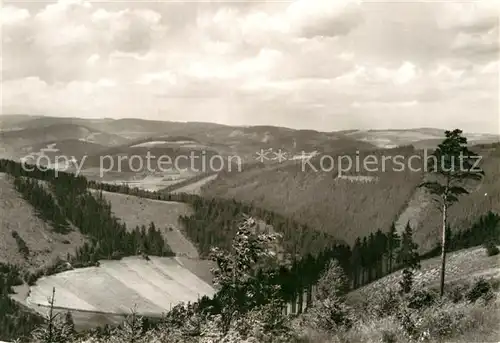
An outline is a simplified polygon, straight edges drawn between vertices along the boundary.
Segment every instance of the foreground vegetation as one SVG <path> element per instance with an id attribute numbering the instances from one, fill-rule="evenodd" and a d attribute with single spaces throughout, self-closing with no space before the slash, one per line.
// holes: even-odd
<path id="1" fill-rule="evenodd" d="M 449 286 L 444 297 L 440 299 L 437 291 L 429 288 L 401 287 L 399 291 L 386 291 L 357 303 L 349 302 L 346 296 L 350 288 L 348 279 L 338 261 L 332 260 L 319 280 L 314 305 L 301 315 L 286 315 L 283 311 L 283 303 L 279 295 L 280 287 L 272 282 L 275 268 L 280 264 L 275 243 L 281 238 L 274 234 L 257 234 L 254 220 L 248 217 L 239 227 L 230 251 L 213 249 L 210 255 L 216 264 L 213 271 L 214 281 L 220 288 L 214 299 L 205 299 L 193 304 L 180 304 L 167 313 L 159 322 L 152 323 L 134 313 L 118 328 L 106 328 L 92 332 L 78 333 L 71 329 L 71 319 L 47 317 L 47 324 L 39 327 L 32 333 L 30 341 L 39 343 L 74 342 L 179 342 L 234 343 L 315 342 L 436 342 L 471 338 L 489 340 L 497 333 L 500 304 L 497 296 L 499 281 L 479 279 Z M 261 275 L 267 275 L 266 282 Z M 407 277 L 402 275 L 401 282 Z"/>

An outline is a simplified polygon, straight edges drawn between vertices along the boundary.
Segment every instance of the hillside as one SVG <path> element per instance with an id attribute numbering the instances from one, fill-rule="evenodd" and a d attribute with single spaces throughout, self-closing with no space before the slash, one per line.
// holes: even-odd
<path id="1" fill-rule="evenodd" d="M 22 158 L 30 154 L 39 152 L 40 145 L 55 144 L 70 140 L 77 140 L 96 144 L 104 146 L 111 146 L 123 144 L 129 140 L 118 135 L 103 132 L 92 129 L 86 126 L 70 123 L 56 123 L 48 126 L 32 127 L 6 131 L 0 131 L 0 151 L 2 155 L 17 159 Z M 80 155 L 80 147 L 78 146 L 73 150 L 66 149 L 66 152 L 69 156 Z"/>
<path id="2" fill-rule="evenodd" d="M 319 155 L 314 162 L 319 171 L 316 171 L 309 167 L 303 171 L 300 163 L 284 163 L 280 166 L 255 168 L 238 173 L 223 173 L 203 189 L 202 196 L 232 198 L 241 201 L 251 203 L 256 206 L 266 208 L 294 219 L 313 228 L 326 232 L 351 244 L 359 236 L 367 235 L 379 229 L 386 231 L 404 208 L 422 178 L 422 174 L 408 170 L 393 171 L 391 161 L 386 162 L 386 171 L 381 170 L 374 172 L 360 170 L 359 172 L 351 171 L 344 173 L 348 177 L 338 178 L 339 170 L 337 164 L 333 170 L 319 168 Z M 401 154 L 409 155 L 415 152 L 410 148 L 374 151 L 379 158 L 384 155 L 395 156 Z M 373 178 L 367 182 L 360 176 L 369 176 Z M 352 160 L 357 157 L 353 153 Z"/>
<path id="3" fill-rule="evenodd" d="M 58 140 L 48 141 L 32 145 L 29 150 L 33 154 L 43 154 L 49 157 L 51 161 L 54 161 L 55 156 L 64 156 L 73 157 L 79 162 L 84 156 L 93 155 L 105 150 L 107 146 L 82 139 L 65 139 L 63 140 Z"/>
<path id="4" fill-rule="evenodd" d="M 203 188 L 202 195 L 209 197 L 219 197 L 241 201 L 263 207 L 290 217 L 317 229 L 322 230 L 350 243 L 358 236 L 367 235 L 379 229 L 386 232 L 394 221 L 400 232 L 409 220 L 414 229 L 416 242 L 420 245 L 421 251 L 432 249 L 438 240 L 439 214 L 428 195 L 416 188 L 425 175 L 417 169 L 423 167 L 418 159 L 412 161 L 413 172 L 409 167 L 400 171 L 395 163 L 388 161 L 385 165 L 385 171 L 381 168 L 373 172 L 362 167 L 358 170 L 354 167 L 339 177 L 338 166 L 329 172 L 327 168 L 320 169 L 320 154 L 313 160 L 318 171 L 307 165 L 292 164 L 289 160 L 277 166 L 264 166 L 244 170 L 240 173 L 221 173 L 217 179 L 211 182 Z M 497 213 L 500 209 L 500 186 L 498 175 L 500 168 L 500 145 L 487 145 L 474 148 L 483 157 L 482 166 L 486 174 L 482 183 L 471 188 L 472 193 L 462 197 L 459 203 L 450 208 L 450 224 L 453 230 L 460 230 L 470 227 L 476 218 L 491 210 Z M 372 153 L 379 162 L 385 157 L 404 156 L 408 159 L 415 155 L 423 156 L 423 152 L 409 148 L 396 148 L 394 149 L 382 149 Z M 361 162 L 368 153 L 350 155 L 353 162 L 359 155 Z"/>
<path id="5" fill-rule="evenodd" d="M 194 245 L 186 238 L 182 232 L 182 228 L 179 223 L 179 215 L 188 216 L 193 212 L 187 204 L 176 202 L 170 202 L 141 198 L 134 196 L 103 191 L 102 193 L 105 199 L 111 203 L 111 207 L 114 215 L 125 223 L 130 231 L 138 226 L 147 226 L 152 222 L 156 223 L 157 227 L 165 238 L 172 250 L 178 256 L 186 256 L 192 258 L 198 258 L 198 253 Z"/>
<path id="6" fill-rule="evenodd" d="M 37 311 L 39 306 L 44 307 L 48 306 L 47 298 L 51 296 L 52 288 L 56 288 L 55 306 L 68 309 L 115 314 L 128 314 L 130 310 L 136 308 L 137 312 L 145 315 L 158 316 L 169 310 L 180 302 L 196 301 L 205 294 L 210 296 L 214 294 L 213 288 L 190 271 L 174 258 L 166 258 L 150 257 L 149 261 L 139 258 L 123 258 L 119 261 L 101 261 L 100 266 L 78 269 L 61 273 L 40 279 L 35 286 L 31 287 L 29 295 L 25 303 Z M 47 311 L 41 308 L 42 313 Z"/>
<path id="7" fill-rule="evenodd" d="M 446 284 L 453 284 L 464 280 L 469 281 L 472 279 L 482 277 L 500 279 L 500 266 L 498 262 L 498 256 L 487 256 L 485 249 L 481 247 L 476 247 L 449 253 L 447 256 L 446 279 Z M 396 289 L 399 287 L 398 283 L 401 278 L 401 271 L 397 271 L 376 281 L 351 292 L 349 297 L 353 301 L 362 301 L 367 299 L 372 296 L 377 292 L 382 292 L 388 289 Z M 421 269 L 416 272 L 415 277 L 415 282 L 418 286 L 435 288 L 439 286 L 441 260 L 440 256 L 421 261 Z"/>
<path id="8" fill-rule="evenodd" d="M 55 232 L 53 227 L 38 216 L 34 207 L 21 197 L 12 184 L 12 177 L 4 173 L 0 173 L 0 262 L 15 264 L 32 271 L 50 264 L 57 256 L 64 257 L 69 253 L 72 254 L 76 248 L 82 245 L 85 240 L 75 227 L 69 234 L 63 234 Z M 15 238 L 11 235 L 15 230 L 25 243 L 29 251 L 28 258 L 23 257 Z"/>
<path id="9" fill-rule="evenodd" d="M 500 145 L 493 145 L 480 149 L 479 153 L 484 157 L 481 166 L 485 173 L 483 180 L 480 184 L 473 183 L 468 187 L 471 191 L 469 195 L 462 196 L 459 202 L 450 207 L 449 212 L 449 224 L 453 232 L 456 232 L 468 228 L 472 225 L 479 215 L 486 213 L 487 211 L 500 212 L 500 180 L 499 176 L 500 166 Z M 431 248 L 431 244 L 435 242 L 440 232 L 440 213 L 436 206 L 425 206 L 425 210 L 421 213 L 415 229 L 415 238 L 418 242 L 422 242 L 422 249 Z"/>
<path id="10" fill-rule="evenodd" d="M 116 316 L 137 305 L 140 313 L 157 316 L 172 304 L 214 292 L 210 285 L 209 264 L 195 258 L 159 257 L 154 255 L 171 256 L 172 250 L 185 251 L 193 248 L 184 241 L 174 249 L 163 224 L 174 225 L 177 217 L 183 225 L 182 231 L 172 230 L 178 238 L 184 233 L 205 255 L 213 245 L 229 249 L 236 230 L 235 220 L 243 214 L 249 214 L 263 220 L 284 236 L 279 246 L 292 256 L 291 269 L 280 269 L 272 281 L 283 287 L 280 297 L 287 302 L 307 299 L 313 286 L 332 258 L 337 259 L 356 286 L 362 286 L 385 275 L 384 264 L 390 246 L 377 247 L 380 240 L 388 237 L 380 231 L 368 237 L 367 231 L 359 231 L 359 237 L 363 243 L 352 248 L 338 243 L 333 235 L 299 224 L 288 216 L 284 216 L 264 208 L 240 203 L 234 200 L 208 199 L 195 194 L 147 192 L 122 186 L 108 188 L 126 194 L 102 193 L 102 197 L 94 191 L 88 191 L 89 187 L 105 189 L 110 185 L 90 183 L 82 177 L 64 173 L 55 176 L 52 171 L 24 171 L 19 164 L 9 161 L 1 161 L 0 167 L 20 180 L 34 178 L 44 180 L 42 188 L 52 193 L 58 205 L 65 216 L 78 226 L 80 231 L 92 238 L 91 243 L 84 245 L 65 261 L 48 271 L 45 276 L 38 274 L 30 276 L 30 293 L 21 293 L 14 298 L 42 313 L 46 310 L 46 299 L 53 287 L 60 289 L 60 309 L 72 308 L 81 328 L 101 320 L 107 323 L 117 323 Z M 364 175 L 372 178 L 360 178 L 356 174 L 345 175 L 333 184 L 374 186 L 386 181 L 384 175 L 373 173 Z M 33 190 L 30 202 L 46 216 L 55 212 L 47 211 L 46 201 L 36 201 L 42 190 L 33 187 L 32 181 L 25 181 L 20 191 L 26 197 L 25 190 Z M 251 170 L 257 176 L 269 172 L 295 171 L 298 176 L 296 163 L 287 163 L 280 165 L 262 165 Z M 473 235 L 491 235 L 497 233 L 493 227 L 480 225 L 471 236 L 470 243 L 474 244 Z M 391 181 L 404 173 L 393 173 Z M 482 260 L 475 255 L 467 258 L 476 261 Z M 153 219 L 161 221 L 155 225 L 148 223 Z M 210 189 L 218 178 L 205 186 Z M 131 257 L 143 252 L 143 258 Z M 483 266 L 472 266 L 477 270 L 484 270 Z M 432 267 L 432 275 L 436 274 L 436 268 Z M 143 229 L 131 226 L 145 225 Z M 102 288 L 105 283 L 108 291 Z"/>

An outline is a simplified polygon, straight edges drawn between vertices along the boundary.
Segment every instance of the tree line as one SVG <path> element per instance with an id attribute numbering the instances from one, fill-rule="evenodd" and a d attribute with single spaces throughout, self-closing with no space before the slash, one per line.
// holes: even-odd
<path id="1" fill-rule="evenodd" d="M 7 341 L 28 335 L 33 329 L 35 327 L 43 323 L 43 318 L 29 311 L 8 296 L 14 292 L 13 287 L 19 285 L 23 284 L 22 273 L 19 267 L 9 264 L 0 263 L 0 340 L 5 340 Z"/>
<path id="2" fill-rule="evenodd" d="M 125 224 L 112 214 L 111 205 L 101 194 L 93 195 L 88 188 L 87 181 L 84 177 L 66 173 L 55 174 L 54 170 L 44 171 L 37 167 L 25 168 L 19 163 L 7 160 L 0 160 L 0 171 L 5 172 L 14 177 L 14 184 L 16 188 L 23 196 L 37 211 L 40 216 L 45 220 L 56 225 L 56 231 L 60 232 L 63 224 L 69 227 L 68 222 L 76 226 L 87 239 L 83 246 L 77 248 L 74 255 L 68 257 L 66 262 L 70 262 L 72 267 L 82 267 L 96 264 L 99 259 L 119 259 L 125 256 L 141 254 L 161 256 L 173 256 L 174 254 L 158 228 L 152 223 L 148 226 L 137 227 L 133 230 L 128 230 Z M 41 270 L 27 277 L 31 284 L 38 276 L 46 275 L 49 270 Z M 39 181 L 47 181 L 47 188 Z"/>
<path id="3" fill-rule="evenodd" d="M 54 231 L 63 234 L 70 232 L 69 226 L 65 217 L 62 213 L 53 196 L 45 190 L 44 186 L 40 184 L 40 180 L 28 178 L 18 176 L 14 178 L 14 183 L 15 189 L 21 194 L 23 198 L 31 204 L 40 218 L 45 221 L 52 224 Z"/>
<path id="4" fill-rule="evenodd" d="M 232 200 L 208 199 L 196 195 L 182 194 L 173 194 L 145 191 L 123 185 L 109 185 L 87 180 L 83 177 L 60 172 L 57 178 L 53 170 L 44 171 L 37 168 L 30 172 L 14 161 L 0 160 L 0 171 L 7 172 L 16 177 L 27 177 L 48 181 L 52 192 L 66 218 L 80 229 L 82 233 L 90 237 L 90 242 L 80 248 L 72 259 L 74 266 L 90 265 L 99 259 L 118 258 L 124 254 L 135 254 L 142 250 L 146 253 L 160 248 L 155 243 L 161 240 L 153 223 L 148 230 L 136 228 L 132 233 L 112 215 L 110 204 L 105 201 L 101 192 L 96 196 L 91 193 L 88 188 L 122 193 L 160 200 L 184 202 L 190 204 L 194 213 L 180 218 L 188 236 L 198 247 L 203 255 L 208 256 L 210 247 L 230 248 L 237 229 L 233 226 L 235 219 L 242 214 L 247 214 L 262 220 L 283 236 L 282 244 L 289 257 L 290 268 L 281 267 L 273 275 L 271 280 L 259 279 L 262 284 L 270 283 L 280 285 L 280 297 L 286 301 L 298 301 L 300 307 L 305 290 L 308 303 L 312 297 L 312 289 L 332 259 L 336 259 L 349 277 L 353 289 L 362 286 L 408 264 L 402 252 L 406 252 L 407 256 L 414 256 L 416 247 L 408 234 L 404 244 L 396 233 L 394 224 L 387 232 L 380 230 L 370 235 L 356 239 L 354 245 L 351 247 L 329 235 L 315 230 L 276 213 Z M 500 216 L 490 212 L 479 219 L 475 225 L 468 230 L 448 235 L 448 249 L 459 249 L 481 244 L 486 240 L 498 242 Z M 269 273 L 262 273 L 262 278 L 269 278 Z M 430 257 L 435 251 L 424 256 Z M 411 230 L 408 224 L 406 230 Z"/>
<path id="5" fill-rule="evenodd" d="M 312 289 L 331 259 L 336 259 L 348 275 L 353 288 L 361 287 L 409 264 L 408 256 L 414 255 L 418 248 L 413 239 L 412 229 L 408 223 L 403 234 L 398 235 L 394 222 L 386 233 L 380 229 L 367 236 L 357 238 L 351 247 L 329 235 L 318 231 L 275 213 L 233 200 L 214 198 L 209 199 L 189 194 L 172 194 L 148 191 L 121 185 L 113 185 L 90 181 L 89 186 L 97 189 L 159 200 L 184 202 L 189 204 L 193 210 L 192 216 L 181 216 L 180 220 L 188 237 L 196 244 L 202 256 L 208 256 L 211 247 L 216 246 L 228 249 L 236 232 L 234 225 L 235 218 L 243 213 L 263 220 L 277 232 L 283 235 L 282 244 L 291 257 L 291 268 L 282 270 L 277 278 L 282 286 L 282 295 L 285 300 L 302 304 L 301 297 L 312 298 Z M 487 241 L 494 241 L 500 243 L 500 215 L 488 211 L 471 228 L 448 235 L 449 244 L 447 250 L 452 251 L 480 245 Z M 419 259 L 429 258 L 439 255 L 441 248 L 439 243 L 435 248 L 421 255 Z M 406 232 L 406 240 L 403 246 L 401 240 Z"/>

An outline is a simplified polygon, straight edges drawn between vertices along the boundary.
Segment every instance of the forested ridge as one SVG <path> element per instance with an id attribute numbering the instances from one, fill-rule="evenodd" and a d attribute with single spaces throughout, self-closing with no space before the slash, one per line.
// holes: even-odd
<path id="1" fill-rule="evenodd" d="M 263 220 L 282 236 L 283 247 L 289 257 L 290 268 L 280 267 L 272 279 L 262 283 L 274 283 L 281 286 L 281 298 L 287 301 L 302 297 L 306 290 L 308 301 L 312 298 L 311 289 L 317 282 L 331 260 L 336 258 L 348 276 L 353 288 L 359 287 L 402 267 L 400 253 L 404 250 L 393 225 L 387 233 L 379 229 L 367 236 L 357 238 L 351 247 L 323 232 L 318 231 L 272 212 L 232 200 L 212 198 L 206 199 L 197 195 L 150 192 L 131 188 L 88 181 L 83 177 L 60 172 L 56 176 L 53 170 L 44 171 L 36 168 L 31 172 L 24 169 L 19 163 L 8 160 L 0 160 L 0 171 L 12 175 L 21 189 L 34 186 L 38 182 L 26 180 L 30 178 L 48 182 L 55 201 L 43 203 L 33 200 L 32 206 L 58 206 L 63 216 L 90 238 L 90 242 L 77 249 L 74 255 L 67 258 L 73 268 L 94 264 L 100 259 L 110 259 L 140 253 L 160 255 L 170 255 L 171 251 L 161 237 L 153 222 L 149 228 L 137 228 L 132 233 L 112 215 L 111 208 L 101 195 L 93 196 L 87 188 L 123 193 L 158 200 L 185 202 L 193 208 L 193 215 L 180 218 L 187 235 L 198 247 L 201 254 L 207 256 L 210 248 L 216 246 L 229 250 L 237 229 L 233 222 L 243 214 L 250 215 Z M 450 235 L 449 249 L 459 249 L 481 244 L 486 240 L 492 240 L 498 243 L 500 217 L 494 213 L 486 213 L 470 229 Z M 39 211 L 46 220 L 52 220 L 56 209 Z M 31 283 L 40 275 L 31 275 L 24 278 Z M 49 192 L 41 187 L 36 191 L 46 197 Z M 67 267 L 62 264 L 49 272 L 56 272 Z M 7 298 L 8 291 L 2 291 L 2 298 Z M 431 250 L 426 257 L 436 253 Z M 5 306 L 12 309 L 15 304 Z M 29 187 L 22 183 L 29 182 Z"/>
<path id="2" fill-rule="evenodd" d="M 39 217 L 44 220 L 51 223 L 55 231 L 61 233 L 65 233 L 69 232 L 69 225 L 59 206 L 57 205 L 55 200 L 51 193 L 46 191 L 42 185 L 41 185 L 39 180 L 35 179 L 20 177 L 16 177 L 14 180 L 14 185 L 16 189 L 23 197 L 26 200 L 35 208 Z"/>
<path id="3" fill-rule="evenodd" d="M 318 231 L 272 212 L 233 200 L 213 198 L 208 199 L 195 195 L 152 192 L 129 187 L 125 185 L 112 185 L 90 181 L 88 187 L 158 200 L 183 202 L 190 204 L 194 211 L 193 215 L 180 217 L 187 235 L 198 247 L 203 256 L 208 254 L 211 246 L 229 248 L 236 232 L 234 224 L 236 218 L 243 213 L 263 220 L 284 236 L 282 244 L 291 257 L 291 269 L 282 270 L 281 282 L 285 299 L 292 300 L 301 296 L 303 292 L 311 289 L 332 258 L 337 259 L 349 277 L 353 288 L 360 287 L 402 267 L 401 258 L 398 254 L 401 248 L 400 240 L 393 223 L 387 233 L 379 229 L 367 236 L 357 238 L 352 247 L 338 241 L 333 237 L 323 232 Z M 487 211 L 470 229 L 450 233 L 448 250 L 451 251 L 480 245 L 489 240 L 500 242 L 500 215 Z M 438 255 L 441 247 L 437 245 L 434 249 L 424 253 L 420 258 L 428 258 Z"/>
<path id="4" fill-rule="evenodd" d="M 54 229 L 61 233 L 67 233 L 70 228 L 68 222 L 77 227 L 90 240 L 81 246 L 75 248 L 74 254 L 59 258 L 52 265 L 34 272 L 23 271 L 13 265 L 2 265 L 0 276 L 0 333 L 0 339 L 11 339 L 31 331 L 33 325 L 40 322 L 40 318 L 36 315 L 26 311 L 9 298 L 13 286 L 25 282 L 31 285 L 41 276 L 54 274 L 68 269 L 96 265 L 99 259 L 118 259 L 125 256 L 141 254 L 163 256 L 170 256 L 174 255 L 161 233 L 152 222 L 148 227 L 137 227 L 133 230 L 127 230 L 126 226 L 112 215 L 110 204 L 101 195 L 93 196 L 88 189 L 86 179 L 65 173 L 55 176 L 54 171 L 42 171 L 36 168 L 32 171 L 23 170 L 21 164 L 3 159 L 0 163 L 0 172 L 5 172 L 12 176 L 14 185 L 24 199 L 34 207 L 38 216 L 44 220 L 54 224 Z M 18 248 L 25 258 L 29 258 L 29 250 L 19 234 L 13 230 L 12 234 L 18 244 Z M 41 181 L 48 181 L 48 187 L 42 186 Z"/>

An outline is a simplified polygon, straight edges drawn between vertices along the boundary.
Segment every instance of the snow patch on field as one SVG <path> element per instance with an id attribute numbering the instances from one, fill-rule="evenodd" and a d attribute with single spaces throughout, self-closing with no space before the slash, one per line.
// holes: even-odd
<path id="1" fill-rule="evenodd" d="M 56 292 L 54 305 L 59 308 L 122 314 L 127 313 L 134 307 L 139 314 L 160 314 L 169 310 L 180 302 L 197 301 L 200 297 L 215 295 L 215 289 L 180 264 L 175 258 L 151 257 L 149 261 L 136 257 L 130 257 L 117 261 L 101 261 L 100 267 L 92 267 L 73 270 L 46 277 L 40 279 L 35 286 L 30 287 L 30 293 L 27 300 L 27 304 L 34 308 L 38 306 L 49 306 L 48 300 L 52 293 L 52 288 L 55 287 Z"/>
<path id="2" fill-rule="evenodd" d="M 214 180 L 218 177 L 218 174 L 214 174 L 200 180 L 179 188 L 171 192 L 171 193 L 175 194 L 182 193 L 195 194 L 200 195 L 202 187 L 208 183 Z"/>
<path id="3" fill-rule="evenodd" d="M 159 145 L 163 145 L 169 143 L 166 141 L 148 141 L 150 142 L 146 142 L 130 146 L 133 148 L 142 147 L 151 147 Z"/>

